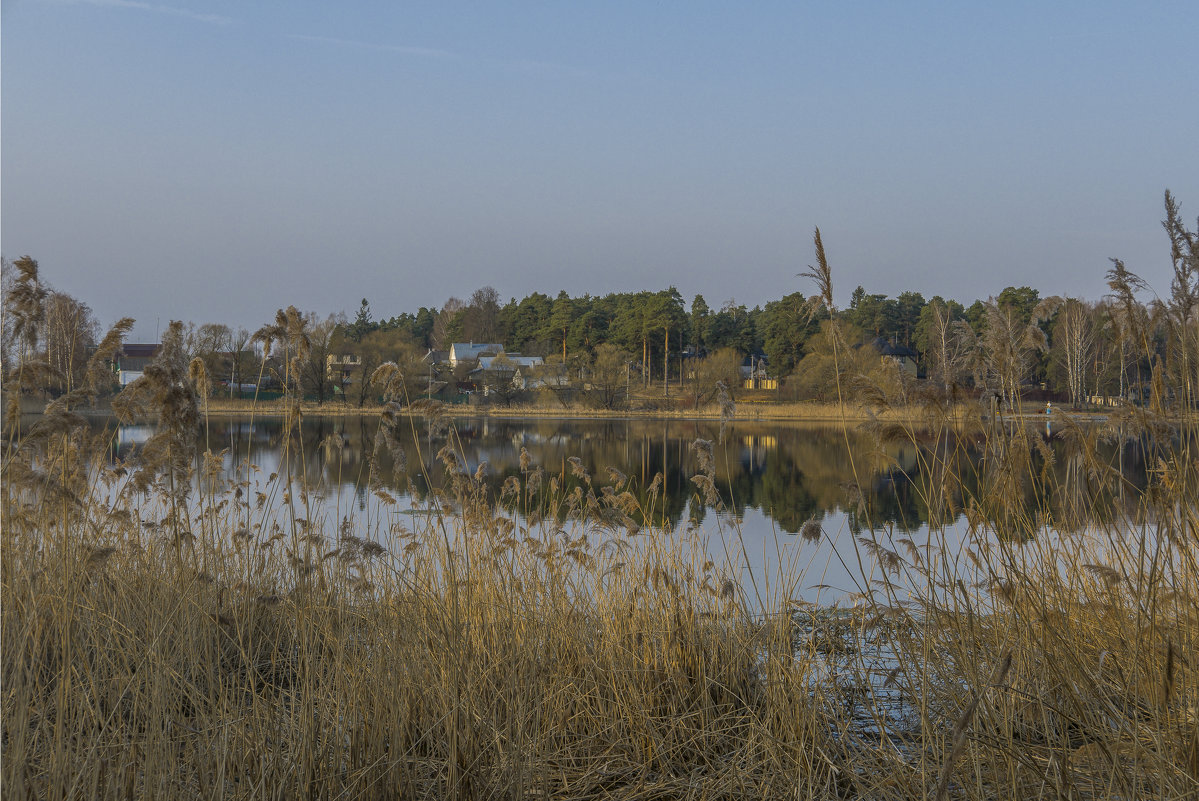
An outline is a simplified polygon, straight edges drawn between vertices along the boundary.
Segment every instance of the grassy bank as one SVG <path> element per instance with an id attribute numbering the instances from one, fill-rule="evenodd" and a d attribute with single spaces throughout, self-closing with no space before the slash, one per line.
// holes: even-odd
<path id="1" fill-rule="evenodd" d="M 373 482 L 369 501 L 352 510 L 328 509 L 303 475 L 266 476 L 249 463 L 225 479 L 219 457 L 188 451 L 196 410 L 162 397 L 159 435 L 126 465 L 104 464 L 84 428 L 63 410 L 44 418 L 5 456 L 0 567 L 3 685 L 2 772 L 5 798 L 962 798 L 1192 798 L 1199 794 L 1199 509 L 1199 466 L 1189 444 L 1147 418 L 1127 420 L 1158 465 L 1149 488 L 1128 487 L 1094 455 L 1095 432 L 1070 428 L 1082 480 L 1129 495 L 1130 516 L 1104 528 L 1058 529 L 1045 513 L 1011 506 L 1012 483 L 1030 481 L 1028 454 L 1039 445 L 1022 431 L 979 430 L 990 453 L 983 491 L 943 517 L 964 516 L 972 532 L 962 542 L 935 528 L 920 540 L 893 538 L 885 531 L 843 537 L 838 556 L 860 567 L 860 590 L 846 611 L 812 610 L 793 603 L 787 589 L 814 576 L 747 576 L 739 559 L 714 564 L 704 538 L 720 538 L 737 555 L 738 530 L 719 523 L 699 533 L 655 529 L 655 492 L 634 496 L 624 474 L 575 475 L 571 489 L 529 462 L 491 498 L 481 476 L 463 471 L 450 433 L 439 456 L 450 479 L 433 515 L 403 515 L 387 487 Z M 697 441 L 696 494 L 719 507 L 705 444 Z M 953 485 L 952 454 L 923 446 L 920 468 Z M 404 420 L 390 411 L 377 447 L 384 450 L 405 436 Z M 949 413 L 922 421 L 921 441 L 955 423 Z M 915 437 L 915 429 L 900 423 L 873 428 L 879 438 Z M 834 536 L 814 523 L 802 537 Z M 1064 488 L 1040 483 L 1046 498 Z"/>
<path id="2" fill-rule="evenodd" d="M 452 416 L 483 416 L 496 418 L 609 419 L 762 420 L 829 422 L 860 422 L 876 417 L 898 421 L 917 421 L 927 412 L 918 406 L 897 406 L 880 415 L 871 415 L 863 405 L 808 402 L 775 402 L 767 400 L 745 400 L 737 403 L 732 411 L 724 411 L 716 404 L 690 409 L 673 408 L 659 401 L 632 408 L 603 409 L 581 404 L 548 403 L 500 405 L 446 405 L 443 412 Z M 260 402 L 210 399 L 204 411 L 214 416 L 283 416 L 295 405 L 288 401 Z M 380 404 L 355 405 L 332 402 L 321 404 L 304 402 L 298 405 L 305 416 L 343 417 L 380 414 L 390 407 Z M 962 417 L 976 415 L 976 405 L 963 405 L 960 411 Z M 1030 414 L 1044 411 L 1042 407 L 1029 410 Z"/>

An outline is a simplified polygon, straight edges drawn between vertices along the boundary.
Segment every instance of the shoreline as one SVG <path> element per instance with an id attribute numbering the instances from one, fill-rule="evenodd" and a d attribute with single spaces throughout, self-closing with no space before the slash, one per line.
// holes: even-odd
<path id="1" fill-rule="evenodd" d="M 917 406 L 890 409 L 880 414 L 875 414 L 860 406 L 802 402 L 776 403 L 751 401 L 739 403 L 734 414 L 723 417 L 716 406 L 696 410 L 628 409 L 610 410 L 574 407 L 560 408 L 541 406 L 490 407 L 446 404 L 442 413 L 455 418 L 484 418 L 502 420 L 646 420 L 746 423 L 768 422 L 829 424 L 848 423 L 859 424 L 874 420 L 890 423 L 919 423 L 926 418 L 928 412 Z M 280 401 L 225 401 L 201 404 L 201 415 L 216 418 L 249 416 L 275 418 L 284 416 L 287 410 Z M 380 405 L 358 407 L 335 403 L 318 404 L 306 402 L 300 404 L 301 415 L 312 418 L 379 417 L 385 409 Z M 1105 423 L 1112 412 L 1096 410 L 1073 411 L 1055 406 L 1050 423 L 1061 423 L 1068 419 L 1083 424 Z M 948 417 L 955 424 L 978 418 L 979 411 L 976 404 L 959 404 Z M 1006 419 L 1040 424 L 1047 419 L 1039 406 L 1033 411 L 1022 411 Z M 97 418 L 112 417 L 113 413 L 109 406 L 75 410 L 82 416 Z M 422 416 L 424 412 L 406 407 L 400 413 L 407 416 Z M 1185 423 L 1187 416 L 1173 418 Z"/>
<path id="2" fill-rule="evenodd" d="M 748 400 L 737 402 L 733 415 L 722 415 L 717 405 L 696 409 L 602 409 L 574 406 L 515 405 L 507 407 L 444 404 L 442 414 L 456 418 L 486 418 L 500 420 L 665 420 L 739 423 L 758 422 L 833 424 L 848 423 L 859 424 L 874 420 L 887 423 L 919 423 L 927 420 L 929 412 L 918 406 L 895 408 L 876 414 L 859 405 L 811 402 L 777 402 Z M 279 418 L 288 412 L 280 400 L 257 401 L 211 399 L 200 406 L 201 415 L 214 418 L 247 417 Z M 336 402 L 318 403 L 302 402 L 299 409 L 305 418 L 379 417 L 385 408 L 376 404 L 360 407 Z M 1075 411 L 1056 405 L 1049 420 L 1050 424 L 1061 424 L 1068 420 L 1082 424 L 1106 423 L 1117 409 L 1092 409 Z M 959 404 L 947 415 L 938 415 L 938 419 L 958 424 L 977 419 L 982 411 L 976 403 Z M 1004 416 L 1008 420 L 1039 424 L 1046 421 L 1044 410 L 1039 404 L 1027 404 L 1018 414 Z M 115 416 L 109 404 L 73 409 L 75 413 L 88 418 L 106 418 Z M 38 418 L 43 411 L 23 402 L 22 417 Z M 1186 423 L 1195 416 L 1184 414 L 1166 418 L 1169 422 Z M 423 416 L 425 412 L 406 407 L 400 413 L 409 416 Z"/>
<path id="3" fill-rule="evenodd" d="M 668 420 L 720 422 L 723 418 L 728 423 L 770 421 L 831 423 L 868 421 L 873 416 L 859 406 L 828 404 L 770 404 L 751 402 L 738 405 L 735 414 L 722 416 L 718 407 L 682 410 L 644 409 L 596 409 L 580 407 L 511 406 L 507 407 L 452 405 L 444 405 L 441 412 L 455 418 L 570 420 Z M 267 403 L 234 402 L 210 403 L 205 412 L 212 416 L 239 416 L 251 414 L 277 417 L 285 414 L 285 408 L 275 400 Z M 384 409 L 380 405 L 357 407 L 329 404 L 300 403 L 301 413 L 307 417 L 372 417 L 381 415 Z M 890 411 L 877 417 L 892 422 L 915 421 L 922 416 L 921 409 L 914 408 Z M 405 415 L 422 416 L 423 412 L 406 407 L 400 412 Z M 963 419 L 968 416 L 967 407 L 959 407 L 954 416 Z"/>

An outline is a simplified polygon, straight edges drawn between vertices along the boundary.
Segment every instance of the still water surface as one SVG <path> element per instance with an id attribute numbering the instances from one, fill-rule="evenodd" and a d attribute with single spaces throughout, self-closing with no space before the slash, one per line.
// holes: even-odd
<path id="1" fill-rule="evenodd" d="M 265 474 L 298 475 L 322 498 L 326 521 L 348 520 L 375 537 L 389 516 L 419 514 L 448 482 L 438 454 L 448 444 L 463 467 L 473 475 L 484 462 L 483 477 L 492 498 L 499 498 L 504 482 L 539 467 L 568 490 L 579 482 L 572 474 L 572 456 L 599 487 L 610 483 L 609 467 L 630 478 L 629 489 L 652 511 L 653 523 L 679 536 L 701 536 L 712 556 L 728 555 L 763 583 L 789 576 L 790 586 L 773 588 L 816 601 L 822 591 L 845 595 L 865 583 L 853 544 L 868 532 L 884 540 L 905 537 L 919 545 L 928 538 L 930 526 L 952 539 L 962 537 L 967 527 L 961 511 L 970 498 L 986 493 L 989 456 L 977 442 L 928 438 L 882 444 L 861 430 L 814 424 L 735 422 L 722 428 L 718 422 L 666 420 L 509 420 L 458 418 L 439 431 L 420 417 L 402 418 L 398 431 L 402 453 L 378 447 L 379 417 L 305 419 L 291 448 L 284 449 L 282 421 L 275 419 L 212 418 L 201 438 L 201 447 L 226 454 L 223 467 L 228 478 L 247 460 Z M 1007 499 L 1018 508 L 1054 508 L 1055 526 L 1072 519 L 1076 528 L 1122 515 L 1119 501 L 1104 497 L 1090 482 L 1086 468 L 1062 441 L 1051 441 L 1050 492 L 1030 479 Z M 692 478 L 701 470 L 695 441 L 711 441 L 722 510 L 706 504 Z M 1120 468 L 1128 487 L 1144 487 L 1146 468 L 1135 447 L 1109 451 L 1103 457 Z M 117 427 L 112 438 L 113 458 L 126 458 L 152 431 L 146 426 Z M 370 486 L 373 467 L 376 483 L 399 501 L 384 512 Z M 824 533 L 817 542 L 796 535 L 814 521 Z M 953 480 L 934 465 L 948 459 Z M 530 465 L 522 471 L 521 452 L 525 452 Z M 650 496 L 656 478 L 662 491 Z"/>

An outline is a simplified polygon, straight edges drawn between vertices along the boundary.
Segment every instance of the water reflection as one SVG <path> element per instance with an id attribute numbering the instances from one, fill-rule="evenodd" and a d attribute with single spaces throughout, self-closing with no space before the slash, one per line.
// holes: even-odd
<path id="1" fill-rule="evenodd" d="M 977 526 L 985 539 L 1046 542 L 1091 526 L 1121 530 L 1147 522 L 1136 519 L 1149 465 L 1158 459 L 1135 440 L 1118 447 L 1089 434 L 1043 440 L 1037 430 L 1028 438 L 917 434 L 891 438 L 825 424 L 737 422 L 722 429 L 716 422 L 665 420 L 534 420 L 454 419 L 442 430 L 420 417 L 398 418 L 398 448 L 378 447 L 381 419 L 374 416 L 306 419 L 285 443 L 280 419 L 210 419 L 199 437 L 200 450 L 224 453 L 222 479 L 244 482 L 247 505 L 253 498 L 255 522 L 294 529 L 298 522 L 326 535 L 349 530 L 401 554 L 405 532 L 416 527 L 413 517 L 454 494 L 439 452 L 473 476 L 485 462 L 482 483 L 490 502 L 500 503 L 505 482 L 516 479 L 525 491 L 500 512 L 518 522 L 550 521 L 537 530 L 555 532 L 566 520 L 568 503 L 548 508 L 548 486 L 557 482 L 559 500 L 582 486 L 574 466 L 590 477 L 597 498 L 616 483 L 607 468 L 618 470 L 641 508 L 620 524 L 631 532 L 650 524 L 682 542 L 693 541 L 743 587 L 758 608 L 777 608 L 771 598 L 795 599 L 818 604 L 840 603 L 873 591 L 883 568 L 858 547 L 864 541 L 893 553 L 941 547 L 956 555 Z M 695 440 L 711 441 L 717 504 L 706 502 L 693 478 L 702 471 Z M 128 459 L 150 431 L 148 427 L 109 428 L 112 459 Z M 270 475 L 290 476 L 301 485 L 302 510 L 281 511 L 289 494 Z M 196 496 L 220 497 L 221 486 L 210 486 Z M 544 491 L 527 492 L 536 474 Z M 607 536 L 603 528 L 585 533 Z"/>
<path id="2" fill-rule="evenodd" d="M 1116 519 L 1132 508 L 1132 492 L 1146 485 L 1146 455 L 1135 445 L 1080 444 L 1067 438 L 1033 443 L 1024 468 L 1012 469 L 1013 454 L 989 448 L 981 438 L 967 439 L 949 435 L 883 442 L 859 430 L 790 423 L 735 423 L 722 430 L 716 422 L 665 420 L 532 420 L 456 419 L 443 432 L 430 427 L 422 417 L 403 418 L 399 427 L 402 455 L 377 448 L 378 417 L 306 419 L 285 450 L 281 420 L 211 419 L 201 438 L 200 447 L 225 452 L 228 468 L 247 459 L 267 473 L 294 474 L 326 497 L 368 502 L 372 468 L 377 482 L 401 500 L 421 505 L 433 491 L 446 488 L 447 478 L 437 453 L 448 444 L 472 475 L 485 461 L 485 481 L 496 499 L 506 478 L 522 477 L 521 450 L 568 491 L 577 484 L 568 461 L 574 456 L 599 485 L 605 483 L 608 467 L 631 477 L 630 490 L 653 508 L 653 522 L 673 529 L 681 524 L 702 525 L 713 512 L 702 500 L 691 478 L 700 470 L 692 444 L 698 439 L 712 441 L 717 485 L 728 520 L 765 519 L 773 529 L 794 535 L 809 521 L 835 517 L 855 534 L 869 529 L 911 533 L 931 524 L 943 528 L 975 513 L 1000 531 L 1033 531 L 1050 521 L 1061 531 Z M 125 456 L 149 431 L 142 427 L 120 427 L 111 439 L 114 457 Z M 647 494 L 658 476 L 662 492 L 651 499 Z"/>

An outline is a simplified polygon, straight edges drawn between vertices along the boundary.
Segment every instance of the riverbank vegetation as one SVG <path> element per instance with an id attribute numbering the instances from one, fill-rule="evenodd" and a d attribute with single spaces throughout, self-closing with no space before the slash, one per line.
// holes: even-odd
<path id="1" fill-rule="evenodd" d="M 1055 526 L 1049 501 L 1061 488 L 1029 468 L 1040 440 L 1027 430 L 975 423 L 993 457 L 978 488 L 954 474 L 949 421 L 928 408 L 919 439 L 925 493 L 944 492 L 941 519 L 919 538 L 872 529 L 838 547 L 842 558 L 860 564 L 858 591 L 835 609 L 797 606 L 790 589 L 808 578 L 784 567 L 771 576 L 745 574 L 736 527 L 713 516 L 707 529 L 663 529 L 657 522 L 658 477 L 646 487 L 613 469 L 594 476 L 575 460 L 564 475 L 526 459 L 495 495 L 485 491 L 486 465 L 465 466 L 455 449 L 452 423 L 435 403 L 421 408 L 439 428 L 439 459 L 448 481 L 421 514 L 404 514 L 384 482 L 371 477 L 371 504 L 351 510 L 324 506 L 315 476 L 266 475 L 236 454 L 203 453 L 189 430 L 203 424 L 202 371 L 170 348 L 129 404 L 157 417 L 159 434 L 131 459 L 112 464 L 63 404 L 41 418 L 5 456 L 2 553 L 3 775 L 6 796 L 19 797 L 413 797 L 1186 798 L 1199 791 L 1199 616 L 1197 475 L 1193 435 L 1142 411 L 1127 419 L 1124 433 L 1152 450 L 1157 467 L 1147 488 L 1124 486 L 1111 464 L 1095 459 L 1097 431 L 1071 429 L 1091 491 L 1122 493 L 1132 513 L 1099 525 Z M 696 498 L 717 512 L 724 505 L 709 442 L 697 441 Z M 395 413 L 379 433 L 373 458 L 396 460 L 419 447 Z M 1032 483 L 1045 503 L 1013 506 L 1010 489 Z M 916 436 L 910 427 L 879 425 L 878 439 Z M 799 537 L 836 537 L 813 520 Z M 959 539 L 951 524 L 963 514 L 970 534 Z"/>
<path id="2" fill-rule="evenodd" d="M 643 484 L 615 468 L 599 473 L 572 459 L 564 470 L 522 457 L 517 473 L 489 492 L 486 463 L 465 464 L 444 406 L 428 400 L 402 404 L 406 381 L 399 365 L 383 365 L 371 376 L 387 403 L 370 457 L 374 466 L 419 457 L 432 441 L 445 479 L 420 509 L 402 509 L 382 470 L 369 469 L 361 502 L 348 509 L 322 500 L 320 478 L 285 457 L 273 476 L 240 455 L 197 447 L 212 379 L 203 359 L 189 358 L 182 325 L 171 326 L 155 362 L 113 404 L 119 416 L 154 421 L 154 435 L 133 454 L 115 462 L 74 410 L 99 392 L 119 326 L 85 365 L 78 383 L 18 432 L 12 425 L 4 457 L 0 549 L 1 776 L 12 798 L 745 798 L 1190 798 L 1199 793 L 1199 467 L 1196 424 L 1172 414 L 1165 399 L 1187 393 L 1163 364 L 1151 403 L 1123 406 L 1102 429 L 1066 422 L 1061 437 L 1076 468 L 1059 474 L 1040 434 L 978 403 L 965 419 L 942 393 L 839 369 L 849 344 L 832 301 L 831 273 L 817 233 L 816 279 L 838 395 L 852 391 L 875 414 L 863 428 L 877 443 L 910 442 L 930 524 L 917 533 L 872 525 L 856 481 L 841 488 L 863 525 L 857 538 L 810 521 L 795 535 L 808 542 L 833 537 L 839 559 L 856 567 L 857 586 L 834 606 L 805 606 L 792 590 L 816 580 L 786 563 L 766 575 L 750 572 L 709 441 L 696 440 L 695 500 L 714 513 L 701 528 L 664 526 L 658 476 Z M 301 318 L 285 313 L 261 338 L 283 367 L 283 447 L 299 447 L 301 384 L 291 378 L 310 348 Z M 1142 485 L 1129 483 L 1116 463 L 1126 443 L 1155 466 Z M 1017 336 L 995 376 L 999 394 L 1011 388 L 1021 347 Z M 962 432 L 987 452 L 975 474 L 963 475 Z M 413 437 L 404 409 L 427 417 L 429 438 Z M 1117 497 L 1120 514 L 1095 517 L 1092 501 Z M 887 419 L 888 409 L 916 404 L 920 420 Z"/>
<path id="3" fill-rule="evenodd" d="M 311 404 L 361 408 L 379 405 L 382 395 L 369 379 L 381 364 L 397 364 L 408 396 L 497 407 L 554 405 L 577 412 L 596 410 L 702 415 L 733 401 L 764 399 L 802 418 L 806 404 L 855 404 L 862 400 L 854 376 L 914 393 L 924 385 L 969 402 L 994 400 L 996 411 L 1017 410 L 1022 402 L 1094 409 L 1129 403 L 1188 413 L 1199 407 L 1199 323 L 1199 239 L 1185 224 L 1176 199 L 1166 191 L 1164 223 L 1174 272 L 1168 294 L 1159 297 L 1118 258 L 1106 273 L 1110 293 L 1103 298 L 1043 297 L 1035 287 L 1006 287 L 990 298 L 965 303 L 909 291 L 892 298 L 856 287 L 847 307 L 836 312 L 798 291 L 751 309 L 731 299 L 717 310 L 698 294 L 688 305 L 677 289 L 576 297 L 535 293 L 505 303 L 493 287 L 479 288 L 469 298 L 376 319 L 367 298 L 354 315 L 306 313 L 290 307 L 254 332 L 220 323 L 184 324 L 181 332 L 187 355 L 205 363 L 213 398 L 266 400 L 297 389 Z M 4 364 L 41 365 L 6 386 L 6 393 L 56 397 L 78 386 L 100 330 L 87 305 L 43 282 L 35 259 L 25 256 L 5 266 L 5 296 L 38 310 L 25 330 L 16 331 L 13 314 L 4 316 Z M 448 354 L 453 343 L 491 343 L 488 355 L 503 353 L 499 364 L 482 367 L 476 357 L 459 360 Z M 289 342 L 288 350 L 270 349 L 270 342 Z M 515 364 L 516 353 L 537 363 Z"/>

